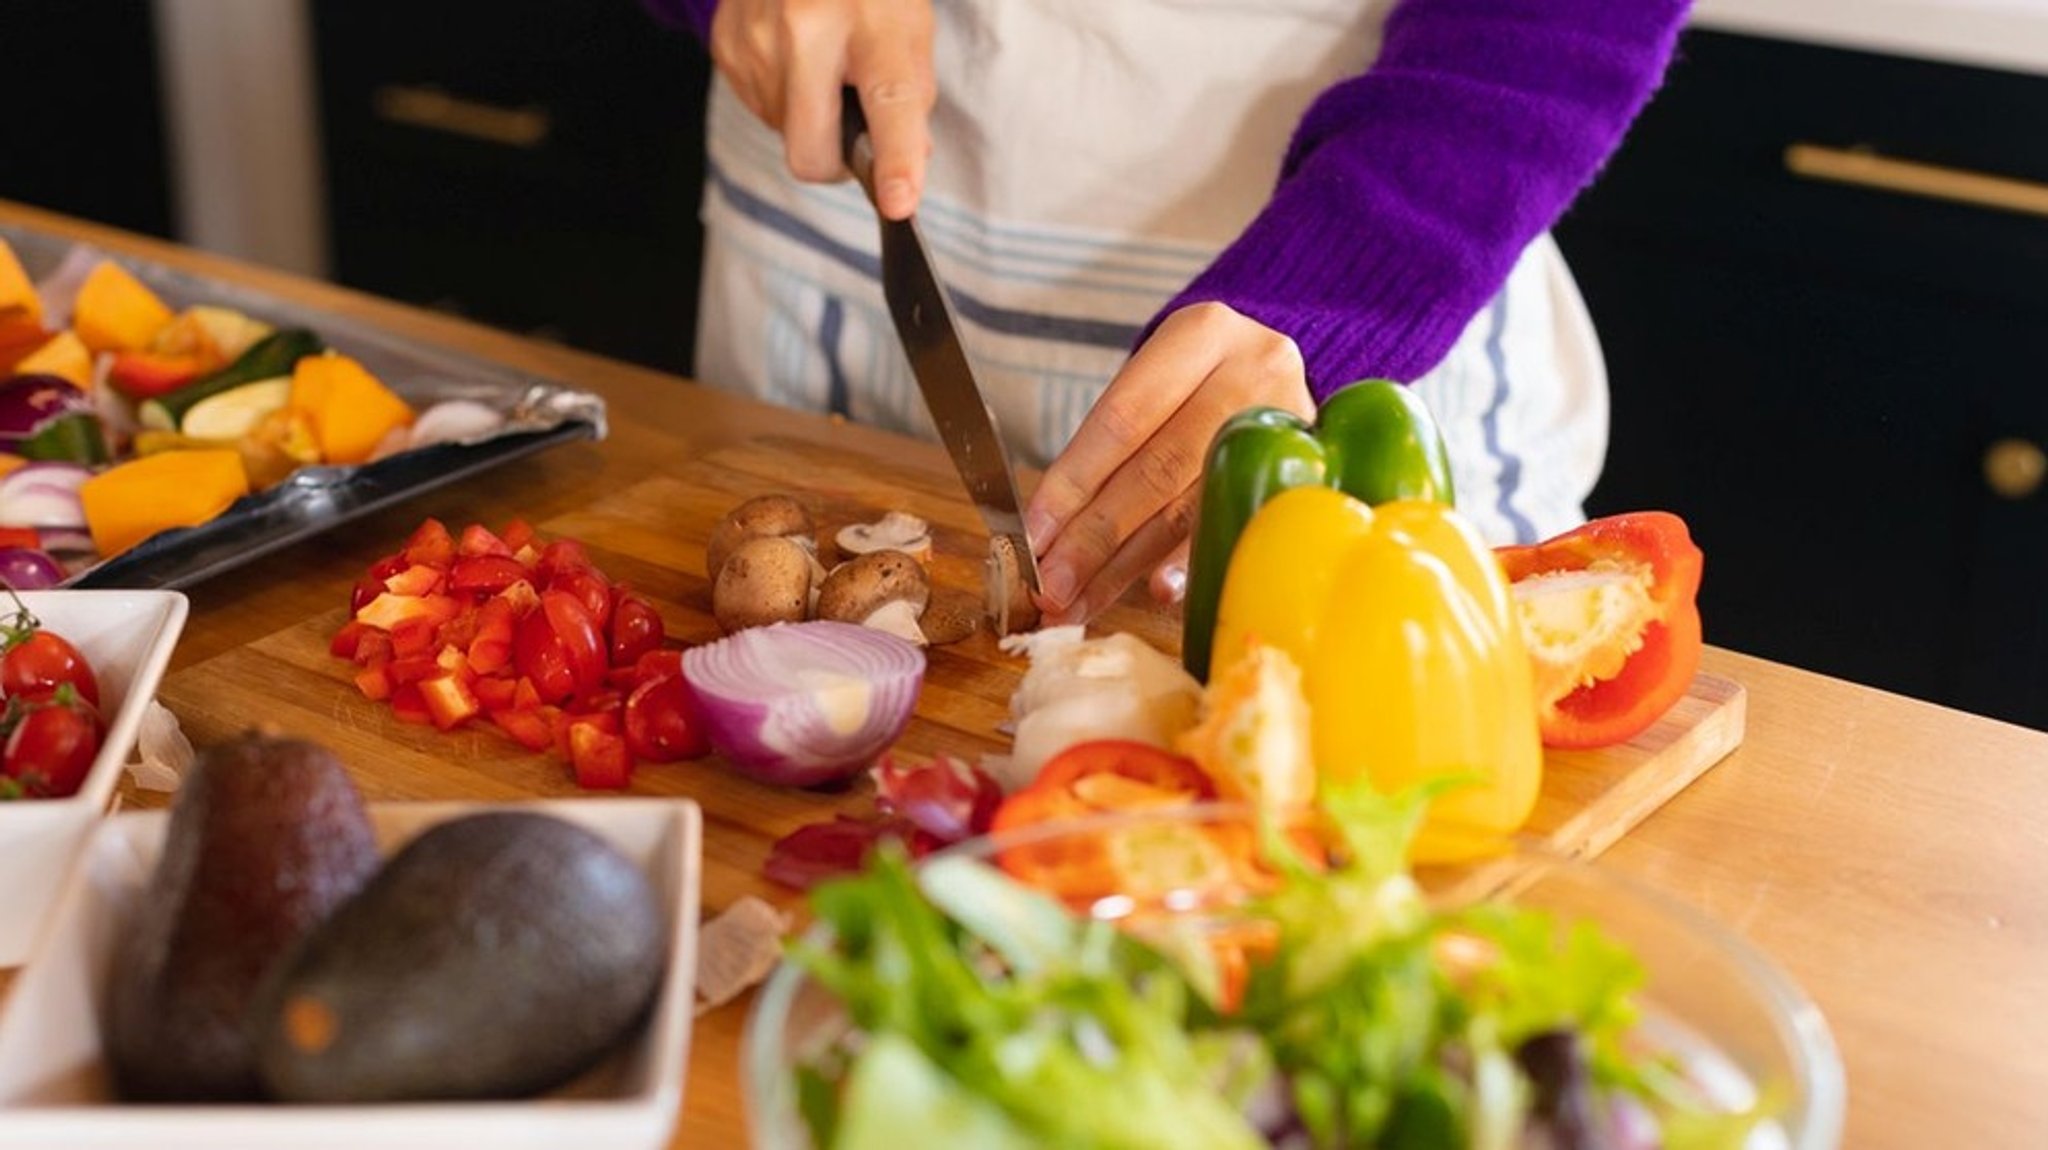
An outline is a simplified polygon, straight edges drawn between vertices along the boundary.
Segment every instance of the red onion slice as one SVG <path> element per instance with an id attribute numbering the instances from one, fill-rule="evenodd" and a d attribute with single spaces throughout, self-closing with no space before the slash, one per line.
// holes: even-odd
<path id="1" fill-rule="evenodd" d="M 899 737 L 912 716 L 926 665 L 922 650 L 894 635 L 854 624 L 821 620 L 746 629 L 683 653 L 683 674 L 694 692 L 709 741 L 739 771 L 764 782 L 809 787 L 841 781 L 858 773 Z"/>

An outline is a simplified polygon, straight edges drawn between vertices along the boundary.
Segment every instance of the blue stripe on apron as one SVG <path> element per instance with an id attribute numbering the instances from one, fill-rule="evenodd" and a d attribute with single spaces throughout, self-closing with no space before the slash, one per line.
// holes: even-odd
<path id="1" fill-rule="evenodd" d="M 996 333 L 1104 348 L 1131 349 L 1143 326 L 998 307 L 956 288 L 948 288 L 949 297 L 963 318 Z M 735 183 L 714 167 L 709 174 L 720 192 L 741 215 L 787 239 L 827 257 L 868 278 L 879 280 L 880 269 L 878 257 L 834 240 L 811 225 Z"/>

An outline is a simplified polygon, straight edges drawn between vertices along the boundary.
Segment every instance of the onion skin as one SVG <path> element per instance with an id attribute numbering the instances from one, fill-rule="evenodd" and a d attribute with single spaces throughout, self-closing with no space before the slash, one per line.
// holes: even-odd
<path id="1" fill-rule="evenodd" d="M 912 716 L 926 666 L 922 650 L 899 637 L 854 624 L 822 620 L 751 628 L 684 652 L 682 673 L 697 697 L 697 712 L 710 743 L 738 772 L 762 782 L 793 787 L 816 787 L 842 782 L 858 774 L 899 737 Z M 858 692 L 860 683 L 867 686 L 857 723 L 834 724 L 827 715 L 825 691 Z"/>

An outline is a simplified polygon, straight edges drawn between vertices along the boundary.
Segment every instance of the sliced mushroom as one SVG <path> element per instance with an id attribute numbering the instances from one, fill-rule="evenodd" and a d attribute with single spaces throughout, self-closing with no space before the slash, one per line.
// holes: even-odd
<path id="1" fill-rule="evenodd" d="M 1039 612 L 1024 578 L 1023 564 L 1015 537 L 999 535 L 992 538 L 985 571 L 986 611 L 996 632 L 1000 636 L 1033 629 L 1039 621 Z"/>
<path id="2" fill-rule="evenodd" d="M 843 557 L 850 558 L 885 550 L 900 551 L 911 556 L 921 563 L 929 563 L 932 552 L 932 541 L 928 523 L 917 516 L 899 511 L 890 511 L 880 520 L 873 523 L 855 523 L 842 528 L 834 538 Z"/>
<path id="3" fill-rule="evenodd" d="M 806 617 L 811 597 L 813 556 L 795 540 L 779 536 L 764 536 L 741 541 L 721 566 L 713 588 L 713 613 L 719 625 L 728 632 L 771 623 L 801 621 Z"/>
<path id="4" fill-rule="evenodd" d="M 709 577 L 716 580 L 728 559 L 743 540 L 759 537 L 788 537 L 812 554 L 816 552 L 815 526 L 808 512 L 793 498 L 782 494 L 753 497 L 735 507 L 714 529 L 706 544 L 706 570 Z"/>
<path id="5" fill-rule="evenodd" d="M 921 644 L 926 641 L 916 622 L 930 600 L 930 584 L 922 566 L 908 554 L 895 551 L 875 551 L 839 565 L 827 576 L 819 590 L 816 608 L 817 618 L 857 623 L 889 630 Z"/>

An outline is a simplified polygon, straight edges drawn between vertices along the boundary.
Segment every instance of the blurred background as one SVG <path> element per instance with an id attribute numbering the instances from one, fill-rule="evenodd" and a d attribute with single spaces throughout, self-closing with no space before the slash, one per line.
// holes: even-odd
<path id="1" fill-rule="evenodd" d="M 1606 172 L 1557 229 L 1607 347 L 1614 394 L 1613 448 L 1590 512 L 1662 507 L 1684 515 L 1709 558 L 1702 602 L 1709 642 L 2048 730 L 2048 462 L 2048 388 L 2042 380 L 2048 301 L 2048 9 L 2041 0 L 1702 0 L 1668 81 Z M 0 125 L 0 195 L 687 375 L 692 360 L 707 58 L 692 36 L 657 24 L 632 0 L 182 0 L 0 1 L 14 91 L 41 96 Z"/>

